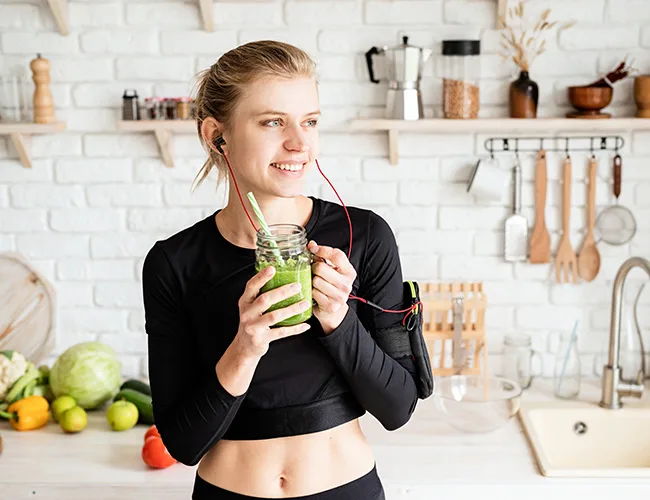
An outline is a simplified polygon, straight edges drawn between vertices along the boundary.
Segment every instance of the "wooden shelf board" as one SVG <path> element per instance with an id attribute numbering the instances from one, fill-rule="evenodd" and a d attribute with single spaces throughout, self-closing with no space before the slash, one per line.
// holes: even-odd
<path id="1" fill-rule="evenodd" d="M 40 124 L 29 122 L 4 122 L 0 121 L 0 135 L 17 134 L 24 134 L 28 135 L 35 134 L 43 134 L 59 132 L 66 129 L 66 122 L 56 122 L 49 124 Z"/>
<path id="2" fill-rule="evenodd" d="M 350 130 L 363 131 L 390 131 L 421 133 L 461 133 L 494 132 L 513 131 L 517 132 L 534 131 L 544 131 L 548 133 L 553 133 L 557 131 L 586 131 L 641 130 L 650 130 L 650 118 L 623 117 L 625 118 L 595 119 L 548 118 L 524 119 L 500 118 L 456 119 L 427 119 L 406 121 L 402 120 L 378 119 L 354 119 L 349 124 Z"/>

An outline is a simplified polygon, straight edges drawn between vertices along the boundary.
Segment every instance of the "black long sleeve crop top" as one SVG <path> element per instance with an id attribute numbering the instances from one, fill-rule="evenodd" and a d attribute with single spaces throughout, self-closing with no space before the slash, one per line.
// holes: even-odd
<path id="1" fill-rule="evenodd" d="M 381 312 L 356 300 L 348 300 L 349 310 L 339 327 L 326 336 L 315 316 L 308 319 L 311 327 L 306 333 L 274 341 L 258 364 L 247 392 L 236 397 L 227 392 L 216 376 L 215 365 L 237 334 L 239 318 L 238 302 L 246 283 L 255 273 L 255 251 L 236 246 L 222 237 L 215 223 L 215 213 L 164 240 L 156 242 L 147 254 L 143 265 L 142 280 L 148 350 L 149 376 L 152 394 L 155 423 L 168 450 L 180 462 L 194 466 L 219 439 L 264 439 L 315 432 L 342 424 L 370 412 L 388 430 L 395 430 L 408 422 L 418 400 L 415 380 L 415 365 L 410 357 L 394 359 L 380 349 L 373 339 L 373 332 L 396 325 L 402 320 L 403 314 Z M 396 242 L 392 231 L 384 219 L 370 210 L 348 207 L 353 229 L 353 245 L 350 260 L 357 272 L 352 294 L 369 300 L 385 309 L 403 309 L 403 280 Z M 347 254 L 349 243 L 348 221 L 342 206 L 313 197 L 313 210 L 306 227 L 307 237 L 318 244 L 339 248 Z"/>

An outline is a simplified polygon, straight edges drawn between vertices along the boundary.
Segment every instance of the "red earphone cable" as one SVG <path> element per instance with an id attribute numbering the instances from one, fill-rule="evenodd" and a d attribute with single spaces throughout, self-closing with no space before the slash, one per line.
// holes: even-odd
<path id="1" fill-rule="evenodd" d="M 349 298 L 360 301 L 384 312 L 391 313 L 401 313 L 408 312 L 402 320 L 402 324 L 404 324 L 409 315 L 413 313 L 417 306 L 423 307 L 422 301 L 419 301 L 408 308 L 401 310 L 397 310 L 385 309 L 378 305 L 371 302 L 366 299 L 349 294 Z M 350 259 L 353 235 L 351 219 L 343 201 L 333 185 L 327 177 L 322 171 L 320 167 L 317 158 L 315 162 L 319 171 L 328 183 L 341 203 L 345 211 L 349 225 L 350 243 L 348 251 L 348 259 Z M 248 218 L 256 232 L 258 231 L 245 205 L 234 174 L 226 155 L 223 155 L 234 183 L 238 196 Z"/>

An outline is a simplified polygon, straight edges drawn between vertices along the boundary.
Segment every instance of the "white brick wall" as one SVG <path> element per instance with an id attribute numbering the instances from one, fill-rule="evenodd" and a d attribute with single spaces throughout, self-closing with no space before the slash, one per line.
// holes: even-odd
<path id="1" fill-rule="evenodd" d="M 269 37 L 301 46 L 318 61 L 323 124 L 330 126 L 356 116 L 382 116 L 386 87 L 369 83 L 363 53 L 374 45 L 392 45 L 408 34 L 412 43 L 431 46 L 436 54 L 425 68 L 422 92 L 427 116 L 441 116 L 440 41 L 454 37 L 479 37 L 482 41 L 481 115 L 504 116 L 507 112 L 507 88 L 516 71 L 498 58 L 499 34 L 495 27 L 496 0 L 278 0 L 220 1 L 214 13 L 215 32 L 204 32 L 196 1 L 134 1 L 70 2 L 70 36 L 60 36 L 45 2 L 13 0 L 0 6 L 0 74 L 17 64 L 26 66 L 37 51 L 52 59 L 52 89 L 58 116 L 68 122 L 68 132 L 32 138 L 33 169 L 22 168 L 11 142 L 0 136 L 0 251 L 20 251 L 52 279 L 59 295 L 57 354 L 76 342 L 99 339 L 119 350 L 127 374 L 147 373 L 140 278 L 142 259 L 153 242 L 191 224 L 223 204 L 224 189 L 216 194 L 210 182 L 191 195 L 189 187 L 205 156 L 195 135 L 174 135 L 175 169 L 163 165 L 153 135 L 120 133 L 115 128 L 124 88 L 135 88 L 141 96 L 188 93 L 195 73 L 213 63 L 221 54 L 240 43 Z M 489 301 L 487 319 L 490 350 L 497 368 L 503 335 L 517 331 L 530 332 L 536 349 L 543 351 L 546 375 L 551 375 L 559 333 L 581 319 L 580 344 L 586 374 L 591 374 L 592 358 L 603 348 L 608 328 L 612 280 L 623 259 L 632 255 L 650 255 L 650 132 L 625 133 L 622 203 L 634 210 L 640 230 L 632 243 L 619 247 L 600 245 L 603 266 L 595 282 L 576 286 L 555 284 L 553 266 L 503 263 L 503 222 L 511 207 L 497 204 L 477 204 L 465 191 L 466 181 L 488 135 L 399 134 L 400 166 L 388 165 L 386 134 L 322 132 L 320 163 L 347 204 L 369 207 L 387 219 L 397 236 L 405 278 L 423 280 L 482 279 Z M 540 85 L 540 116 L 560 115 L 567 109 L 566 85 L 594 80 L 630 53 L 641 72 L 650 72 L 650 2 L 646 0 L 530 0 L 528 10 L 539 12 L 550 5 L 553 19 L 578 21 L 578 25 L 546 43 L 550 49 L 537 60 L 531 74 Z M 571 239 L 577 251 L 581 243 L 585 219 L 585 155 L 574 155 Z M 549 154 L 547 218 L 554 247 L 560 239 L 561 155 Z M 523 207 L 532 227 L 534 219 L 534 157 L 523 154 Z M 598 173 L 597 199 L 599 210 L 611 203 L 611 165 L 603 154 Z M 617 83 L 613 109 L 633 113 L 632 80 Z M 337 198 L 316 170 L 309 175 L 307 191 L 336 202 Z M 639 315 L 650 343 L 650 292 L 646 293 Z M 630 304 L 642 276 L 636 274 L 625 297 Z"/>

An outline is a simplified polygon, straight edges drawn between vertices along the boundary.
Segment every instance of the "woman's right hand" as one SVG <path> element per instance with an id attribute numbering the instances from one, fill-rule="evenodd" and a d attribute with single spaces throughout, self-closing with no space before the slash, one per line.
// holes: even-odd
<path id="1" fill-rule="evenodd" d="M 300 292 L 300 283 L 291 283 L 259 294 L 260 290 L 275 274 L 275 270 L 272 266 L 268 266 L 259 272 L 247 282 L 245 290 L 238 303 L 240 312 L 239 327 L 235 340 L 239 345 L 239 351 L 245 357 L 257 359 L 261 358 L 268 350 L 270 342 L 282 338 L 303 333 L 311 327 L 307 322 L 292 326 L 271 328 L 272 325 L 305 311 L 311 304 L 305 300 L 286 307 L 265 313 L 269 307 Z"/>

